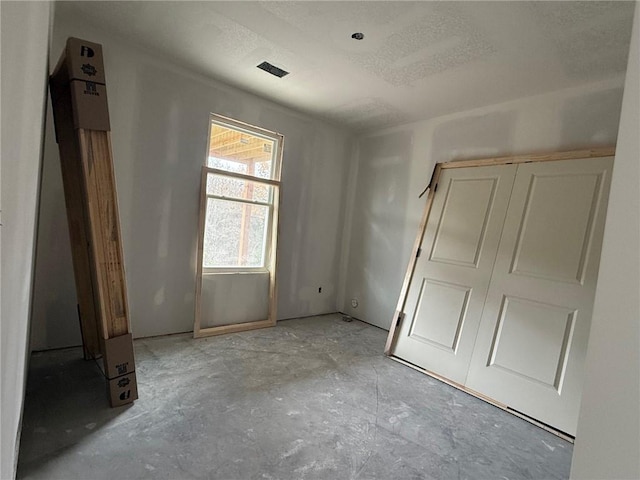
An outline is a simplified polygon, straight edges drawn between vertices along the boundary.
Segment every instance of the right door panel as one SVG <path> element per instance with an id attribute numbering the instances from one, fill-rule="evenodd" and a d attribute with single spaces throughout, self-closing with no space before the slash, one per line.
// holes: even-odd
<path id="1" fill-rule="evenodd" d="M 522 164 L 518 168 L 493 271 L 465 385 L 470 388 L 563 431 L 575 436 L 582 386 L 583 370 L 597 276 L 613 158 L 594 159 Z"/>

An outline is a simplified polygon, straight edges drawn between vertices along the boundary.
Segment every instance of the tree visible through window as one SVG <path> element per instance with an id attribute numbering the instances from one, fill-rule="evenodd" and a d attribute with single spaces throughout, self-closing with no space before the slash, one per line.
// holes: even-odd
<path id="1" fill-rule="evenodd" d="M 203 239 L 203 267 L 205 271 L 228 270 L 267 269 L 271 233 L 275 190 L 278 186 L 279 168 L 278 148 L 279 136 L 224 122 L 212 117 L 207 162 L 206 195 L 206 206 Z"/>

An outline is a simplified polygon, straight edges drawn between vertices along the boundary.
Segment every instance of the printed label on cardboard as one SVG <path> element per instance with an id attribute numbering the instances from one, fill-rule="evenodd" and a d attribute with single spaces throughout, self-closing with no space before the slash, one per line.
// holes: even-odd
<path id="1" fill-rule="evenodd" d="M 105 340 L 104 349 L 104 363 L 106 376 L 111 379 L 133 372 L 135 369 L 134 354 L 131 334 L 124 335 Z"/>
<path id="2" fill-rule="evenodd" d="M 105 76 L 103 62 L 102 45 L 72 37 L 67 39 L 67 49 L 66 54 L 68 58 L 69 72 L 70 79 L 88 80 L 101 84 L 105 84 Z"/>
<path id="3" fill-rule="evenodd" d="M 92 130 L 109 131 L 110 127 L 106 90 L 106 86 L 90 81 L 74 80 L 70 82 L 73 111 L 74 128 L 80 128 Z"/>
<path id="4" fill-rule="evenodd" d="M 109 380 L 108 385 L 110 403 L 112 407 L 114 407 L 131 403 L 138 398 L 137 385 L 137 381 L 135 371 L 129 374 Z"/>

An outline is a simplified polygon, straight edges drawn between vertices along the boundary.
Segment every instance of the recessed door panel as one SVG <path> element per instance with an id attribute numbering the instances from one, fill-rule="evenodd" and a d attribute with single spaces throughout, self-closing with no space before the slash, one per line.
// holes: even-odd
<path id="1" fill-rule="evenodd" d="M 600 197 L 603 172 L 583 174 L 577 172 L 558 175 L 538 174 L 531 175 L 524 212 L 514 254 L 512 273 L 533 276 L 558 281 L 582 283 L 584 271 L 592 236 L 595 215 Z"/>
<path id="2" fill-rule="evenodd" d="M 425 254 L 418 258 L 405 303 L 404 316 L 393 352 L 397 356 L 458 383 L 464 383 L 491 274 L 516 168 L 515 164 L 496 167 L 444 169 L 439 180 L 438 190 L 435 194 L 422 245 Z"/>
<path id="3" fill-rule="evenodd" d="M 455 354 L 457 350 L 467 310 L 470 293 L 470 288 L 460 285 L 451 284 L 429 279 L 423 279 L 418 297 L 418 301 L 415 307 L 409 335 L 413 339 L 433 345 Z"/>
<path id="4" fill-rule="evenodd" d="M 512 374 L 554 389 L 560 392 L 576 311 L 571 309 L 545 304 L 531 300 L 504 296 L 492 343 L 487 366 L 502 369 Z"/>
<path id="5" fill-rule="evenodd" d="M 530 416 L 575 436 L 582 387 L 583 369 L 595 290 L 612 162 L 612 158 L 589 159 L 523 164 L 518 169 L 479 329 L 467 379 L 466 386 Z"/>
<path id="6" fill-rule="evenodd" d="M 463 179 L 452 178 L 449 183 L 442 213 L 435 237 L 430 258 L 433 261 L 476 267 L 481 251 L 497 184 L 497 178 Z"/>

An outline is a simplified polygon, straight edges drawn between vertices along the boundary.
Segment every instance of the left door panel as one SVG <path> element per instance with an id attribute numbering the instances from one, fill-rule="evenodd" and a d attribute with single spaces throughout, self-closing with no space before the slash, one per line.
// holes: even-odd
<path id="1" fill-rule="evenodd" d="M 404 308 L 404 316 L 394 351 L 394 355 L 460 384 L 464 384 L 492 271 L 516 169 L 515 164 L 482 168 L 444 169 L 438 182 L 438 190 L 427 224 L 420 257 L 418 258 Z"/>

